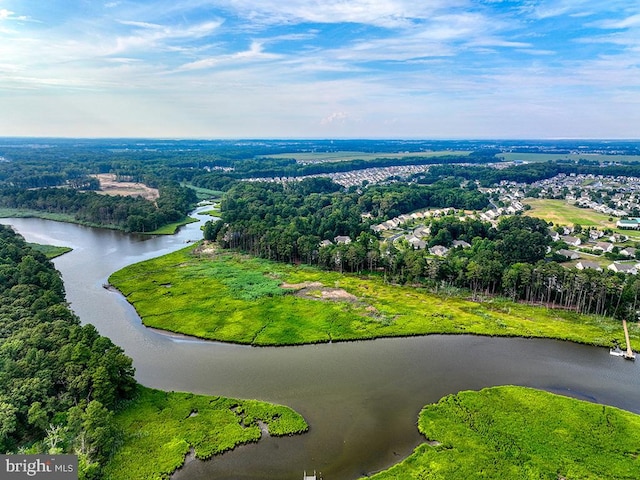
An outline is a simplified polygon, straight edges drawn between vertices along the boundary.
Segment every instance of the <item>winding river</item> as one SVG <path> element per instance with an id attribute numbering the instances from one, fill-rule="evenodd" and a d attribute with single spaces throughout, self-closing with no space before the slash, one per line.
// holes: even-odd
<path id="1" fill-rule="evenodd" d="M 10 224 L 30 242 L 70 246 L 73 251 L 54 260 L 56 267 L 61 271 L 70 305 L 84 323 L 91 323 L 132 356 L 139 383 L 160 389 L 259 399 L 288 405 L 303 415 L 311 427 L 306 435 L 283 438 L 267 438 L 205 462 L 191 461 L 173 476 L 177 479 L 300 479 L 304 470 L 321 472 L 325 480 L 353 479 L 383 469 L 407 456 L 422 441 L 415 426 L 420 407 L 450 393 L 502 384 L 525 385 L 609 405 L 640 413 L 640 374 L 636 364 L 609 355 L 609 350 L 549 340 L 507 339 L 467 336 L 430 336 L 281 348 L 255 348 L 169 336 L 144 327 L 134 310 L 119 293 L 102 288 L 111 273 L 129 264 L 151 258 L 188 246 L 188 242 L 201 239 L 200 223 L 189 224 L 174 236 L 140 236 L 37 219 L 0 219 L 0 223 Z"/>

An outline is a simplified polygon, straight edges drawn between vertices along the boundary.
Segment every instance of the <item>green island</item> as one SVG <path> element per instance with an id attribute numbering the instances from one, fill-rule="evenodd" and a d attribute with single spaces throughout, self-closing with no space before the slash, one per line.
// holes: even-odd
<path id="1" fill-rule="evenodd" d="M 377 480 L 402 479 L 464 480 L 473 478 L 502 479 L 601 479 L 605 478 L 634 480 L 640 478 L 640 437 L 636 434 L 640 429 L 640 416 L 612 407 L 595 404 L 524 387 L 505 386 L 489 388 L 478 391 L 465 391 L 444 397 L 438 403 L 425 406 L 419 415 L 418 428 L 427 440 L 415 449 L 413 454 L 400 463 L 370 478 Z"/>
<path id="2" fill-rule="evenodd" d="M 115 414 L 115 423 L 122 433 L 121 445 L 105 467 L 104 476 L 112 480 L 148 479 L 167 478 L 185 462 L 185 457 L 190 453 L 197 459 L 207 459 L 246 443 L 257 442 L 263 435 L 282 436 L 302 433 L 308 431 L 308 426 L 302 417 L 288 407 L 252 400 L 239 400 L 230 398 L 161 391 L 138 386 L 137 396 L 122 410 Z"/>
<path id="3" fill-rule="evenodd" d="M 528 305 L 500 298 L 488 298 L 479 303 L 457 295 L 436 294 L 424 289 L 386 284 L 380 276 L 347 274 L 325 271 L 309 266 L 280 263 L 219 249 L 212 244 L 200 243 L 167 255 L 129 266 L 111 275 L 109 282 L 121 291 L 134 306 L 147 326 L 212 340 L 255 345 L 289 345 L 430 334 L 467 334 L 551 338 L 601 346 L 626 345 L 621 323 L 612 318 Z M 629 329 L 633 349 L 640 349 L 640 328 L 634 322 Z"/>

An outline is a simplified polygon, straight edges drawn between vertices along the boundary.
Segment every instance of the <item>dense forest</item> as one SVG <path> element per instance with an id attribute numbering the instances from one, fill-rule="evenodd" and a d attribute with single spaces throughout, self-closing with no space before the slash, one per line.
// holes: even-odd
<path id="1" fill-rule="evenodd" d="M 0 207 L 16 209 L 26 209 L 70 215 L 80 223 L 124 230 L 128 232 L 149 232 L 169 223 L 180 221 L 194 208 L 197 200 L 195 192 L 191 189 L 170 183 L 162 183 L 159 188 L 160 196 L 155 203 L 139 197 L 113 196 L 101 195 L 91 191 L 81 191 L 69 188 L 53 188 L 25 189 L 16 187 L 0 188 Z"/>
<path id="2" fill-rule="evenodd" d="M 327 179 L 315 178 L 283 185 L 272 183 L 250 182 L 240 182 L 227 192 L 222 202 L 222 221 L 208 224 L 205 228 L 205 239 L 217 239 L 224 247 L 239 248 L 265 258 L 291 262 L 305 261 L 310 263 L 319 262 L 318 245 L 323 240 L 332 240 L 338 236 L 348 236 L 361 241 L 349 248 L 365 243 L 365 248 L 354 257 L 349 252 L 349 264 L 345 267 L 352 272 L 372 251 L 373 240 L 377 245 L 377 240 L 370 232 L 370 225 L 403 212 L 432 207 L 448 207 L 474 209 L 482 209 L 488 205 L 487 197 L 474 188 L 462 189 L 447 182 L 439 182 L 430 186 L 395 184 L 387 186 L 373 186 L 361 192 L 342 192 L 339 186 Z"/>
<path id="3" fill-rule="evenodd" d="M 92 325 L 81 326 L 79 320 L 68 308 L 60 275 L 43 255 L 30 247 L 8 227 L 0 227 L 0 451 L 30 453 L 73 453 L 79 455 L 80 479 L 100 479 L 101 464 L 111 455 L 119 441 L 119 434 L 112 420 L 114 410 L 122 400 L 132 397 L 136 386 L 131 359 L 107 338 L 100 336 Z"/>

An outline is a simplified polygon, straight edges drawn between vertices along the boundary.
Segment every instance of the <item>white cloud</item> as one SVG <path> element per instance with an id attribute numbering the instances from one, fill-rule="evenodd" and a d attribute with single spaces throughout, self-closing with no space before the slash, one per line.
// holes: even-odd
<path id="1" fill-rule="evenodd" d="M 0 21 L 7 20 L 12 20 L 25 21 L 29 20 L 28 17 L 24 16 L 15 16 L 15 12 L 11 11 L 7 9 L 0 9 Z"/>
<path id="2" fill-rule="evenodd" d="M 263 52 L 263 44 L 257 41 L 253 41 L 248 50 L 240 51 L 232 54 L 222 55 L 202 59 L 181 65 L 177 70 L 181 72 L 206 69 L 215 67 L 224 64 L 230 64 L 242 62 L 271 60 L 281 58 L 277 55 Z"/>
<path id="3" fill-rule="evenodd" d="M 632 15 L 623 19 L 617 20 L 610 20 L 599 22 L 595 24 L 601 28 L 608 29 L 626 29 L 636 27 L 640 27 L 640 13 L 638 14 Z"/>
<path id="4" fill-rule="evenodd" d="M 223 24 L 223 20 L 214 20 L 184 27 L 166 26 L 159 25 L 143 22 L 119 22 L 127 25 L 137 27 L 140 31 L 134 35 L 117 37 L 115 44 L 108 54 L 117 54 L 133 50 L 146 51 L 167 47 L 165 42 L 173 40 L 190 40 L 199 39 L 210 35 Z"/>
<path id="5" fill-rule="evenodd" d="M 339 112 L 334 112 L 327 116 L 323 118 L 320 122 L 321 125 L 338 124 L 344 125 L 349 118 L 349 114 L 340 110 Z"/>
<path id="6" fill-rule="evenodd" d="M 229 2 L 217 2 L 222 6 L 230 7 L 255 21 L 271 24 L 295 22 L 339 23 L 348 22 L 367 24 L 386 27 L 394 27 L 405 26 L 412 21 L 427 18 L 437 11 L 443 9 L 448 9 L 470 4 L 465 0 L 425 0 L 418 2 L 411 0 L 326 0 L 321 2 L 317 0 L 288 0 L 284 2 L 280 0 L 233 0 Z"/>

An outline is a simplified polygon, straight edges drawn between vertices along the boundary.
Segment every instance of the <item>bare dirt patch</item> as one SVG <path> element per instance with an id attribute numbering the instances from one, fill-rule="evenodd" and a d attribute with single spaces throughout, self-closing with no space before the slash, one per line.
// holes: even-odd
<path id="1" fill-rule="evenodd" d="M 158 189 L 148 187 L 142 183 L 136 182 L 128 182 L 116 181 L 116 176 L 113 174 L 98 174 L 93 176 L 100 181 L 100 189 L 99 193 L 107 195 L 136 196 L 152 201 L 158 200 L 159 194 Z"/>
<path id="2" fill-rule="evenodd" d="M 217 253 L 217 249 L 216 245 L 211 242 L 203 241 L 200 245 L 193 249 L 193 253 L 196 255 L 201 256 L 214 257 Z"/>
<path id="3" fill-rule="evenodd" d="M 304 283 L 293 284 L 283 283 L 279 286 L 284 289 L 295 290 L 295 295 L 300 297 L 314 299 L 333 301 L 358 302 L 358 298 L 354 295 L 349 293 L 343 289 L 339 288 L 325 287 L 321 282 L 302 282 Z"/>

